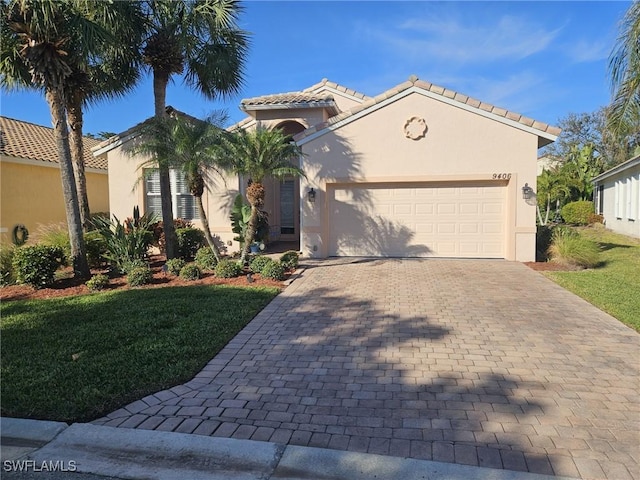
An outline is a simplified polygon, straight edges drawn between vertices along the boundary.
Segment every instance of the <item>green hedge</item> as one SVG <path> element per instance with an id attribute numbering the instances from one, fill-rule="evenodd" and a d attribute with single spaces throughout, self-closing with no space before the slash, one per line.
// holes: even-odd
<path id="1" fill-rule="evenodd" d="M 566 223 L 574 225 L 588 225 L 590 217 L 594 212 L 594 204 L 590 201 L 577 201 L 566 204 L 562 209 L 561 213 L 563 218 Z"/>
<path id="2" fill-rule="evenodd" d="M 65 257 L 63 248 L 58 246 L 44 245 L 34 245 L 32 246 L 25 246 L 15 249 L 13 257 L 13 266 L 17 281 L 20 283 L 25 283 L 37 288 L 41 288 L 51 285 L 54 281 L 55 273 L 58 268 L 65 264 Z"/>

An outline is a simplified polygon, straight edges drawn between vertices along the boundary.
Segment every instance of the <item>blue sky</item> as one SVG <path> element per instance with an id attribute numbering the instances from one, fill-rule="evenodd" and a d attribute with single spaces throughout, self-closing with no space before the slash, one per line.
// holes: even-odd
<path id="1" fill-rule="evenodd" d="M 551 124 L 571 113 L 590 112 L 610 102 L 610 92 L 607 71 L 608 58 L 618 35 L 618 24 L 631 2 L 449 2 L 361 1 L 301 2 L 249 1 L 241 18 L 241 27 L 252 33 L 244 87 L 240 95 L 212 102 L 189 91 L 177 77 L 168 90 L 167 104 L 197 117 L 203 117 L 217 109 L 227 110 L 231 122 L 241 120 L 245 115 L 237 108 L 242 98 L 304 89 L 326 78 L 366 94 L 374 96 L 404 81 L 413 74 L 424 80 Z M 136 89 L 121 100 L 106 102 L 90 107 L 85 114 L 85 132 L 120 132 L 153 115 L 152 83 L 147 77 Z M 0 110 L 2 115 L 47 126 L 51 125 L 48 107 L 43 96 L 33 93 L 2 92 Z"/>

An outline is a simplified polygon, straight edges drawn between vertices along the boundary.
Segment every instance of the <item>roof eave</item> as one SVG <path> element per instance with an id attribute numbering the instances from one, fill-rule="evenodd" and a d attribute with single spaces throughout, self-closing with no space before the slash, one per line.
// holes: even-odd
<path id="1" fill-rule="evenodd" d="M 640 165 L 640 155 L 638 155 L 604 172 L 593 179 L 591 183 L 597 183 L 607 178 L 627 169 L 627 168 L 631 168 L 637 165 Z"/>
<path id="2" fill-rule="evenodd" d="M 294 103 L 290 102 L 284 103 L 254 104 L 241 104 L 240 109 L 245 112 L 273 110 L 292 109 L 328 108 L 335 108 L 335 104 L 332 100 L 331 102 L 304 102 Z"/>

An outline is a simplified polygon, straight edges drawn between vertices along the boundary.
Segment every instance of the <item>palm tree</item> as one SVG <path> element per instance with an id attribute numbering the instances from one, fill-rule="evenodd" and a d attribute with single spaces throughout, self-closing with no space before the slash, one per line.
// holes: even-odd
<path id="1" fill-rule="evenodd" d="M 2 18 L 2 44 L 0 58 L 1 85 L 14 86 L 21 83 L 28 71 L 31 85 L 43 89 L 51 112 L 53 129 L 57 147 L 71 250 L 74 275 L 79 278 L 88 278 L 90 273 L 87 261 L 69 142 L 69 133 L 66 121 L 65 89 L 73 72 L 72 66 L 96 57 L 102 45 L 110 40 L 109 33 L 91 18 L 91 6 L 85 2 L 72 0 L 43 0 L 36 2 L 25 0 L 13 0 L 0 3 Z"/>
<path id="2" fill-rule="evenodd" d="M 225 116 L 221 114 L 212 115 L 203 121 L 184 115 L 174 111 L 171 116 L 150 121 L 143 127 L 140 139 L 132 149 L 131 154 L 142 154 L 152 157 L 151 161 L 141 166 L 141 168 L 158 163 L 179 169 L 184 173 L 186 182 L 190 192 L 195 198 L 207 243 L 212 250 L 217 260 L 221 260 L 219 248 L 212 236 L 202 199 L 207 183 L 213 173 L 222 176 L 222 170 L 228 170 L 229 166 L 225 165 L 219 150 L 223 137 L 227 132 L 220 127 L 225 120 Z"/>
<path id="3" fill-rule="evenodd" d="M 102 2 L 96 2 L 92 10 L 93 18 L 113 35 L 113 42 L 102 43 L 103 51 L 93 62 L 81 66 L 73 65 L 73 71 L 66 82 L 65 98 L 70 135 L 69 139 L 82 225 L 86 230 L 90 218 L 90 214 L 86 183 L 83 141 L 83 111 L 86 105 L 109 99 L 120 97 L 129 92 L 139 80 L 140 72 L 134 52 L 143 32 L 143 19 L 137 4 L 129 2 L 117 2 L 113 4 Z"/>
<path id="4" fill-rule="evenodd" d="M 249 184 L 246 190 L 246 196 L 251 208 L 251 213 L 244 239 L 241 263 L 244 264 L 249 246 L 254 240 L 257 229 L 260 209 L 264 206 L 265 194 L 264 179 L 269 176 L 279 178 L 290 176 L 304 176 L 304 172 L 297 166 L 292 163 L 302 155 L 302 151 L 295 143 L 291 142 L 291 137 L 279 129 L 270 129 L 259 127 L 253 131 L 237 130 L 226 140 L 224 150 L 233 166 L 234 171 L 248 179 Z"/>
<path id="5" fill-rule="evenodd" d="M 609 59 L 609 67 L 611 78 L 613 94 L 613 100 L 609 114 L 608 122 L 612 130 L 620 135 L 640 131 L 640 1 L 635 0 L 630 6 L 621 23 L 621 31 L 616 45 Z"/>
<path id="6" fill-rule="evenodd" d="M 537 199 L 542 199 L 546 205 L 546 212 L 543 220 L 539 201 L 537 207 L 538 220 L 540 225 L 547 225 L 549 221 L 549 217 L 552 203 L 556 202 L 556 213 L 559 209 L 560 203 L 570 195 L 570 181 L 562 169 L 555 167 L 549 170 L 545 169 L 537 178 Z"/>
<path id="7" fill-rule="evenodd" d="M 242 9 L 238 0 L 149 0 L 142 5 L 147 19 L 147 37 L 142 47 L 142 59 L 153 75 L 155 118 L 163 118 L 166 114 L 166 88 L 173 74 L 182 75 L 186 84 L 210 99 L 237 93 L 242 85 L 242 75 L 248 44 L 248 35 L 237 27 L 237 20 Z M 161 204 L 166 243 L 167 258 L 175 258 L 177 242 L 173 222 L 169 166 L 163 162 L 159 163 Z"/>

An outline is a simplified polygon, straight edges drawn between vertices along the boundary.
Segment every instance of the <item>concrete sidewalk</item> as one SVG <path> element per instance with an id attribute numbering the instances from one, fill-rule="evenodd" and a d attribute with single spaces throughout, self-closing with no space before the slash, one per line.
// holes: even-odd
<path id="1" fill-rule="evenodd" d="M 87 424 L 74 424 L 68 427 L 63 423 L 2 418 L 2 477 L 14 479 L 44 479 L 55 480 L 69 478 L 76 480 L 141 479 L 169 479 L 200 480 L 235 479 L 239 480 L 278 479 L 366 480 L 374 478 L 381 480 L 403 479 L 460 480 L 476 479 L 497 480 L 546 480 L 567 478 L 414 459 L 262 442 L 167 432 L 117 428 Z"/>

